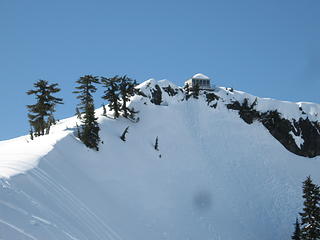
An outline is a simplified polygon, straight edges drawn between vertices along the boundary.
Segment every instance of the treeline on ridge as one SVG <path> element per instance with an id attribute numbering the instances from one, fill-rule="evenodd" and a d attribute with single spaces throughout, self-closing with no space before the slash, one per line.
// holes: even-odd
<path id="1" fill-rule="evenodd" d="M 100 129 L 95 114 L 95 109 L 93 95 L 91 95 L 97 91 L 96 85 L 100 84 L 105 88 L 103 96 L 101 98 L 108 101 L 108 108 L 114 112 L 113 118 L 117 118 L 121 116 L 134 120 L 137 112 L 132 108 L 128 107 L 129 98 L 134 95 L 135 87 L 137 85 L 136 81 L 126 76 L 115 76 L 110 78 L 85 75 L 76 81 L 77 85 L 76 89 L 73 93 L 77 94 L 77 98 L 80 101 L 76 108 L 76 113 L 82 124 L 77 129 L 79 139 L 88 147 L 99 151 L 98 145 L 100 141 L 99 132 Z M 32 140 L 37 137 L 50 133 L 50 127 L 56 123 L 54 116 L 57 104 L 63 104 L 63 99 L 53 96 L 61 90 L 57 83 L 51 84 L 47 81 L 43 80 L 39 80 L 33 85 L 34 89 L 27 91 L 27 95 L 35 95 L 36 103 L 31 105 L 27 105 L 28 115 L 30 126 L 30 137 Z M 103 104 L 104 114 L 106 116 L 106 109 Z"/>

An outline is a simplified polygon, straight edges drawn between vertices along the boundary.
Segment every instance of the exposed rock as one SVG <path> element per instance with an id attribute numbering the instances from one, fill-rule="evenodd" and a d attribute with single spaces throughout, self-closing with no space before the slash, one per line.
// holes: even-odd
<path id="1" fill-rule="evenodd" d="M 247 98 L 246 97 L 241 105 L 238 101 L 233 102 L 232 104 L 228 104 L 226 105 L 228 109 L 238 110 L 239 111 L 239 115 L 246 123 L 251 124 L 254 122 L 252 121 L 259 119 L 260 115 L 260 113 L 254 109 L 254 107 L 256 104 L 256 99 L 250 106 Z"/>
<path id="2" fill-rule="evenodd" d="M 268 130 L 272 136 L 276 138 L 285 148 L 291 152 L 301 156 L 309 157 L 311 158 L 320 155 L 320 127 L 318 122 L 311 122 L 307 117 L 306 119 L 300 118 L 298 121 L 294 119 L 291 121 L 282 117 L 278 111 L 259 112 L 254 109 L 254 105 L 249 106 L 247 99 L 241 104 L 237 101 L 226 105 L 228 109 L 238 110 L 239 115 L 246 123 L 251 124 L 256 120 L 260 121 Z M 298 137 L 301 137 L 304 141 L 301 146 L 298 146 L 291 133 Z"/>
<path id="3" fill-rule="evenodd" d="M 152 89 L 151 92 L 151 96 L 152 94 L 150 101 L 156 105 L 160 105 L 162 101 L 162 91 L 160 87 L 158 86 L 160 85 L 155 85 L 155 89 Z"/>
<path id="4" fill-rule="evenodd" d="M 209 104 L 213 101 L 221 99 L 220 98 L 220 97 L 213 93 L 206 93 L 206 98 L 209 106 Z"/>
<path id="5" fill-rule="evenodd" d="M 168 93 L 169 96 L 173 96 L 177 95 L 178 91 L 174 89 L 169 85 L 168 87 L 163 87 L 163 90 Z"/>
<path id="6" fill-rule="evenodd" d="M 270 112 L 263 113 L 261 114 L 261 118 L 259 120 L 269 131 L 271 135 L 277 139 L 286 149 L 298 155 L 304 156 L 308 156 L 302 152 L 297 145 L 293 137 L 290 133 L 293 129 L 293 125 L 289 120 L 285 119 L 280 116 L 279 112 L 275 111 L 268 111 Z"/>
<path id="7" fill-rule="evenodd" d="M 302 156 L 313 157 L 320 155 L 320 127 L 318 122 L 314 122 L 310 121 L 307 117 L 306 119 L 300 118 L 298 124 L 298 128 L 301 133 L 302 138 L 304 141 L 303 146 L 302 144 L 301 150 L 305 155 Z"/>

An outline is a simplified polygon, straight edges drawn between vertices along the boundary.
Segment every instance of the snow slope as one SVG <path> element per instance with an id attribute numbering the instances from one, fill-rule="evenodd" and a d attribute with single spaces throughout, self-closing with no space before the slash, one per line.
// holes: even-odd
<path id="1" fill-rule="evenodd" d="M 319 156 L 311 159 L 298 156 L 288 151 L 258 122 L 248 125 L 238 115 L 236 111 L 228 110 L 224 105 L 234 99 L 248 97 L 252 102 L 256 97 L 237 91 L 230 92 L 224 88 L 217 88 L 215 93 L 221 97 L 216 108 L 209 107 L 203 95 L 198 99 L 184 100 L 184 93 L 180 90 L 172 97 L 163 91 L 161 105 L 151 104 L 149 97 L 156 83 L 162 88 L 170 86 L 175 89 L 180 89 L 169 82 L 150 80 L 137 86 L 147 97 L 134 96 L 131 105 L 138 110 L 140 121 L 136 123 L 122 118 L 116 120 L 101 116 L 102 110 L 97 109 L 103 142 L 98 153 L 87 148 L 73 135 L 77 119 L 73 117 L 59 122 L 49 135 L 30 141 L 28 136 L 0 142 L 0 239 L 80 239 L 111 239 L 120 240 L 129 239 L 222 240 L 244 239 L 251 240 L 290 239 L 295 218 L 302 204 L 301 195 L 301 182 L 310 174 L 316 182 L 320 182 L 319 173 L 320 165 Z M 259 99 L 257 108 L 265 109 L 278 108 L 285 115 L 293 118 L 298 116 L 300 105 L 308 116 L 318 120 L 319 105 L 308 103 L 290 103 L 267 99 Z M 119 137 L 128 125 L 129 129 L 126 142 L 122 142 Z M 153 144 L 157 135 L 159 139 L 159 151 L 154 150 Z"/>

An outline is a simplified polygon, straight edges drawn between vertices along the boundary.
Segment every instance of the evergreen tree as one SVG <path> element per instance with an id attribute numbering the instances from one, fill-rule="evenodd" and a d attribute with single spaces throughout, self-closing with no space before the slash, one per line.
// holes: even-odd
<path id="1" fill-rule="evenodd" d="M 139 85 L 135 79 L 133 81 L 133 88 Z"/>
<path id="2" fill-rule="evenodd" d="M 159 151 L 158 144 L 158 136 L 157 136 L 155 141 L 155 145 L 154 146 L 155 150 Z"/>
<path id="3" fill-rule="evenodd" d="M 100 129 L 95 116 L 94 101 L 92 95 L 98 89 L 93 85 L 99 83 L 99 78 L 91 75 L 85 75 L 84 77 L 80 77 L 79 81 L 76 81 L 79 85 L 74 93 L 80 94 L 76 97 L 80 100 L 79 108 L 83 113 L 81 129 L 80 134 L 80 138 L 83 143 L 88 147 L 94 149 L 98 151 L 99 150 L 98 145 L 100 141 L 99 132 Z"/>
<path id="4" fill-rule="evenodd" d="M 187 95 L 189 95 L 190 87 L 188 83 L 186 83 L 184 87 L 184 89 Z"/>
<path id="5" fill-rule="evenodd" d="M 199 86 L 200 85 L 196 84 L 192 87 L 191 92 L 191 96 L 192 94 L 193 98 L 198 99 L 200 90 L 199 87 Z"/>
<path id="6" fill-rule="evenodd" d="M 184 87 L 185 94 L 186 96 L 186 100 L 188 100 L 190 96 L 190 87 L 188 83 L 186 83 Z"/>
<path id="7" fill-rule="evenodd" d="M 128 116 L 133 116 L 135 112 L 134 111 L 133 109 L 128 108 L 127 104 L 130 99 L 130 97 L 134 95 L 134 81 L 126 76 L 124 76 L 120 78 L 120 82 L 119 86 L 121 101 L 122 99 L 122 104 L 121 109 L 125 118 L 128 118 Z"/>
<path id="8" fill-rule="evenodd" d="M 52 96 L 52 94 L 59 92 L 61 88 L 57 88 L 58 84 L 49 84 L 48 81 L 42 80 L 38 80 L 34 85 L 34 89 L 27 91 L 27 95 L 35 95 L 37 101 L 36 104 L 31 105 L 27 105 L 28 111 L 30 112 L 28 115 L 33 134 L 35 137 L 50 133 L 49 132 L 51 125 L 55 124 L 55 120 L 53 114 L 55 110 L 57 104 L 63 104 L 63 99 Z"/>
<path id="9" fill-rule="evenodd" d="M 295 230 L 291 238 L 293 240 L 301 240 L 301 236 L 300 225 L 297 217 L 296 219 L 296 223 L 294 224 L 295 226 Z"/>
<path id="10" fill-rule="evenodd" d="M 102 98 L 109 101 L 108 108 L 109 106 L 109 109 L 114 111 L 114 118 L 118 118 L 120 114 L 119 112 L 120 112 L 121 107 L 119 95 L 119 85 L 121 78 L 120 78 L 117 76 L 110 78 L 101 77 L 101 83 L 102 81 L 104 87 L 107 88 L 104 92 L 104 96 L 103 94 Z"/>
<path id="11" fill-rule="evenodd" d="M 303 211 L 304 212 L 300 213 L 301 219 L 301 240 L 320 240 L 320 206 L 319 208 L 320 195 L 319 186 L 315 185 L 312 181 L 309 175 L 303 183 L 303 190 L 304 206 Z"/>
<path id="12" fill-rule="evenodd" d="M 102 116 L 103 114 L 103 116 L 107 116 L 107 112 L 106 108 L 104 104 L 102 104 L 103 112 Z"/>
<path id="13" fill-rule="evenodd" d="M 51 126 L 56 124 L 56 121 L 52 112 L 51 112 L 50 116 L 48 117 L 49 129 L 50 127 Z"/>
<path id="14" fill-rule="evenodd" d="M 126 135 L 128 132 L 129 127 L 126 127 L 124 131 L 120 137 L 120 138 L 122 141 L 126 141 Z"/>
<path id="15" fill-rule="evenodd" d="M 29 132 L 30 134 L 30 139 L 33 140 L 34 140 L 34 134 L 32 129 L 31 127 Z"/>

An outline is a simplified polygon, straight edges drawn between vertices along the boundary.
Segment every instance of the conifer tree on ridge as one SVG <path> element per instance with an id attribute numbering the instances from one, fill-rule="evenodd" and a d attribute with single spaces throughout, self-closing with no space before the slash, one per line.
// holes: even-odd
<path id="1" fill-rule="evenodd" d="M 122 102 L 121 111 L 122 109 L 123 115 L 126 119 L 127 118 L 130 116 L 132 118 L 134 118 L 134 114 L 137 113 L 133 110 L 135 109 L 128 108 L 127 104 L 132 96 L 134 95 L 134 87 L 135 81 L 129 78 L 126 75 L 120 78 L 120 80 L 119 91 L 120 89 L 120 95 Z"/>
<path id="2" fill-rule="evenodd" d="M 191 95 L 194 97 L 192 98 L 198 99 L 200 91 L 199 85 L 197 84 L 195 84 L 191 89 Z"/>
<path id="3" fill-rule="evenodd" d="M 28 111 L 30 112 L 28 116 L 31 127 L 31 138 L 47 134 L 49 134 L 50 129 L 51 125 L 55 124 L 55 120 L 53 114 L 56 110 L 55 109 L 57 104 L 63 104 L 63 99 L 52 96 L 52 94 L 59 92 L 58 83 L 50 84 L 45 80 L 38 80 L 34 85 L 34 89 L 27 91 L 27 95 L 35 95 L 36 97 L 37 103 L 32 105 L 27 105 Z"/>
<path id="4" fill-rule="evenodd" d="M 120 111 L 121 107 L 119 95 L 119 86 L 120 78 L 117 76 L 110 78 L 101 77 L 101 81 L 104 85 L 103 86 L 108 89 L 106 89 L 102 98 L 109 101 L 108 108 L 109 106 L 109 109 L 114 111 L 114 118 L 118 118 L 120 115 Z"/>
<path id="5" fill-rule="evenodd" d="M 94 149 L 98 151 L 99 149 L 98 145 L 100 141 L 99 132 L 100 129 L 95 116 L 94 100 L 93 99 L 92 93 L 96 92 L 97 88 L 93 84 L 99 84 L 99 80 L 98 77 L 90 75 L 85 75 L 75 82 L 79 84 L 79 86 L 75 88 L 79 90 L 73 92 L 79 94 L 76 98 L 80 99 L 79 109 L 83 115 L 81 120 L 82 122 L 80 134 L 80 138 L 83 143 L 88 147 Z"/>

